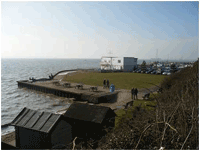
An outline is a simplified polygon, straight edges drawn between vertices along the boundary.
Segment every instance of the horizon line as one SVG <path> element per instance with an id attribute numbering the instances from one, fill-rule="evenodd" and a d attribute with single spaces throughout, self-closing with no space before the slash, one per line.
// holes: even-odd
<path id="1" fill-rule="evenodd" d="M 23 58 L 18 57 L 20 58 L 17 57 L 17 58 L 12 57 L 14 58 L 10 57 L 1 57 L 1 59 L 99 59 L 99 60 L 102 58 L 29 58 L 27 57 L 28 58 L 21 57 Z M 172 60 L 178 61 L 191 60 L 189 61 L 193 60 L 191 61 L 195 60 L 194 61 L 198 60 L 198 58 L 196 59 L 182 59 L 178 58 L 174 59 L 166 59 L 158 58 L 160 61 L 165 60 L 169 60 L 167 61 Z M 156 58 L 150 58 L 152 59 L 145 58 L 147 59 L 143 58 L 139 59 L 138 57 L 138 60 L 156 60 Z"/>

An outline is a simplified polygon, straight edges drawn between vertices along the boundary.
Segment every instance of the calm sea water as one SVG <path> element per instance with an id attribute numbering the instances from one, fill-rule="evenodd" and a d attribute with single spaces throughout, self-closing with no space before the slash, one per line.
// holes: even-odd
<path id="1" fill-rule="evenodd" d="M 33 91 L 23 89 L 19 89 L 16 81 L 21 80 L 27 80 L 31 77 L 38 78 L 48 78 L 48 75 L 52 73 L 53 74 L 57 73 L 58 71 L 71 69 L 84 68 L 84 69 L 91 68 L 100 68 L 100 59 L 1 59 L 1 125 L 11 122 L 21 110 L 25 107 L 32 109 L 41 111 L 54 112 L 64 107 L 69 107 L 70 104 L 63 104 L 56 106 L 52 105 L 64 99 L 53 95 L 48 95 L 41 93 L 37 93 Z M 14 127 L 10 126 L 11 127 L 3 128 L 1 129 L 1 133 L 4 134 L 14 130 Z"/>

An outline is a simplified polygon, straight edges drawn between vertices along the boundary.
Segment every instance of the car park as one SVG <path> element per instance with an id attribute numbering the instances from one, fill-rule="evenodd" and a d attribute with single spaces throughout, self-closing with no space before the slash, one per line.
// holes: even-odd
<path id="1" fill-rule="evenodd" d="M 150 74 L 153 70 L 154 69 L 150 69 L 145 72 L 148 74 Z"/>

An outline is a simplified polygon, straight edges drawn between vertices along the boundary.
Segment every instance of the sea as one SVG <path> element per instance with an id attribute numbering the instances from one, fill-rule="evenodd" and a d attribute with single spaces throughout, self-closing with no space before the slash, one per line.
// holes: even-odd
<path id="1" fill-rule="evenodd" d="M 62 98 L 49 94 L 49 95 L 17 87 L 17 81 L 22 80 L 27 80 L 31 77 L 38 78 L 48 78 L 50 74 L 54 74 L 53 75 L 62 70 L 77 69 L 92 69 L 90 68 L 99 69 L 100 67 L 100 59 L 1 59 L 1 125 L 7 124 L 12 121 L 21 110 L 25 107 L 36 110 L 41 111 L 51 112 L 55 112 L 63 108 L 68 108 L 71 104 L 63 104 L 65 103 L 59 105 L 58 102 L 62 100 Z M 10 126 L 5 128 L 1 128 L 1 135 L 14 131 L 14 126 Z"/>

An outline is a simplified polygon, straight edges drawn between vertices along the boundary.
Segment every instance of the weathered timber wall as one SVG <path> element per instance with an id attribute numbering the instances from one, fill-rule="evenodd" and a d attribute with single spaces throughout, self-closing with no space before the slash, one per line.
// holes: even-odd
<path id="1" fill-rule="evenodd" d="M 48 87 L 37 85 L 33 83 L 28 83 L 28 80 L 24 80 L 22 81 L 17 81 L 18 83 L 18 87 L 21 88 L 25 88 L 41 92 L 46 93 L 53 94 L 60 97 L 75 98 L 74 102 L 75 101 L 77 100 L 80 101 L 88 101 L 90 103 L 94 103 L 94 104 L 110 102 L 116 102 L 118 93 L 117 92 L 111 93 L 108 92 L 104 94 L 98 95 L 100 94 L 93 94 L 83 93 L 73 92 L 65 90 L 60 90 L 62 89 Z"/>
<path id="2" fill-rule="evenodd" d="M 18 83 L 18 87 L 21 88 L 25 88 L 33 90 L 38 91 L 45 93 L 53 94 L 57 96 L 71 98 L 75 98 L 77 100 L 81 100 L 81 95 L 83 94 L 79 93 L 75 93 L 62 90 L 54 88 L 47 87 L 43 86 L 36 85 L 32 83 L 28 83 L 25 81 L 17 81 Z"/>

